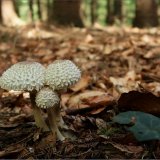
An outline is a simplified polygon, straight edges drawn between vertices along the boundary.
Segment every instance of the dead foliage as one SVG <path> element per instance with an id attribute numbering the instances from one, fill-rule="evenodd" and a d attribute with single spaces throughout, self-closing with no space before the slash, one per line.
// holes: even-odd
<path id="1" fill-rule="evenodd" d="M 63 142 L 56 141 L 55 135 L 53 135 L 49 132 L 43 133 L 36 128 L 33 117 L 29 99 L 26 93 L 6 92 L 0 88 L 0 158 L 31 159 L 54 159 L 61 158 L 68 159 L 72 158 L 85 159 L 100 159 L 117 158 L 121 159 L 128 158 L 160 158 L 160 143 L 151 144 L 138 142 L 131 133 L 127 131 L 120 125 L 110 123 L 113 116 L 119 112 L 133 110 L 145 112 L 160 116 L 160 46 L 160 30 L 157 28 L 139 30 L 141 29 L 121 27 L 123 28 L 111 27 L 104 28 L 102 27 L 78 29 L 80 28 L 56 28 L 52 26 L 47 26 L 39 25 L 38 27 L 28 26 L 17 28 L 8 28 L 0 27 L 0 74 L 11 65 L 23 60 L 32 60 L 40 62 L 45 66 L 57 59 L 69 59 L 75 62 L 82 70 L 82 78 L 76 85 L 72 87 L 65 93 L 61 97 L 62 114 L 66 124 L 68 125 L 68 129 L 61 129 L 69 138 Z"/>

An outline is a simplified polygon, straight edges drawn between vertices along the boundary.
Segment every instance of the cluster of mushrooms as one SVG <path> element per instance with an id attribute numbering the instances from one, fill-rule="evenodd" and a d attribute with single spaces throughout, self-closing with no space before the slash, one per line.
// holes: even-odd
<path id="1" fill-rule="evenodd" d="M 69 60 L 57 60 L 52 63 L 46 68 L 38 62 L 33 62 L 25 61 L 14 64 L 9 69 L 4 72 L 0 78 L 0 86 L 2 89 L 29 92 L 31 101 L 33 108 L 33 112 L 35 120 L 36 125 L 44 131 L 48 131 L 50 130 L 57 135 L 58 140 L 64 140 L 65 138 L 60 131 L 58 127 L 64 125 L 64 122 L 60 114 L 60 93 L 65 90 L 72 85 L 73 85 L 81 78 L 81 73 L 77 66 L 73 62 Z M 45 121 L 41 115 L 42 111 L 41 109 L 46 109 L 48 116 L 49 126 Z"/>

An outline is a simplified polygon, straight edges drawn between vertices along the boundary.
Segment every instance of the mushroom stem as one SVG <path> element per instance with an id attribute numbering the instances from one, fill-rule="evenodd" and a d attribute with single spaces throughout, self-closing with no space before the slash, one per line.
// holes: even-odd
<path id="1" fill-rule="evenodd" d="M 31 94 L 30 95 L 31 103 L 33 108 L 33 112 L 35 120 L 36 126 L 40 128 L 44 131 L 49 131 L 49 129 L 47 125 L 42 117 L 41 113 L 41 109 L 38 107 L 37 106 L 35 102 L 36 93 L 37 92 L 33 91 L 29 93 Z"/>
<path id="2" fill-rule="evenodd" d="M 66 139 L 65 138 L 61 133 L 57 125 L 57 118 L 56 113 L 57 109 L 56 111 L 57 107 L 53 107 L 55 108 L 49 108 L 47 109 L 48 117 L 50 128 L 54 135 L 56 133 L 58 139 L 62 141 Z"/>
<path id="3" fill-rule="evenodd" d="M 66 129 L 68 129 L 68 127 L 65 123 L 60 113 L 61 110 L 60 107 L 61 109 L 60 105 L 58 106 L 56 106 L 55 112 L 56 116 L 56 120 L 59 127 Z"/>
<path id="4" fill-rule="evenodd" d="M 56 115 L 56 117 L 57 123 L 59 127 L 64 129 L 68 129 L 68 127 L 65 123 L 61 115 L 61 103 L 55 107 L 55 111 L 54 111 Z M 62 90 L 58 92 L 57 93 L 60 98 L 60 102 L 61 100 L 61 96 Z M 65 89 L 64 88 L 64 90 L 65 90 Z"/>

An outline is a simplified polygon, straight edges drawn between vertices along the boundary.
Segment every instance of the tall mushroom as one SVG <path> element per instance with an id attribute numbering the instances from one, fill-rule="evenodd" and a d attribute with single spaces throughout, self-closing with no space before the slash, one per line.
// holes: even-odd
<path id="1" fill-rule="evenodd" d="M 60 103 L 60 99 L 58 95 L 58 94 L 48 87 L 45 87 L 43 88 L 37 93 L 36 98 L 36 103 L 38 107 L 42 108 L 47 110 L 49 123 L 50 124 L 50 128 L 53 133 L 57 133 L 56 134 L 59 140 L 61 140 L 61 141 L 65 139 L 65 138 L 61 133 L 58 128 L 56 118 L 56 112 L 55 112 Z"/>
<path id="2" fill-rule="evenodd" d="M 47 67 L 45 75 L 45 84 L 52 88 L 52 89 L 56 91 L 60 94 L 61 92 L 65 90 L 72 85 L 74 85 L 80 79 L 81 75 L 81 73 L 77 66 L 71 61 L 69 60 L 56 60 L 56 61 L 52 63 Z M 59 123 L 60 126 L 63 126 L 64 124 L 64 123 L 60 114 L 60 106 L 58 106 L 57 109 L 54 110 L 54 112 L 56 112 L 57 117 L 56 118 Z M 54 114 L 56 113 L 52 113 Z"/>
<path id="3" fill-rule="evenodd" d="M 45 80 L 44 79 L 45 71 L 45 67 L 43 67 L 40 63 L 36 62 L 22 61 L 24 62 L 20 62 L 13 65 L 7 70 L 3 73 L 0 79 L 0 87 L 7 90 L 24 91 L 26 91 L 30 93 L 30 97 L 33 108 L 33 112 L 36 124 L 39 127 L 45 131 L 49 130 L 48 129 L 48 127 L 45 122 L 42 116 L 41 117 L 41 112 L 40 108 L 36 106 L 35 102 L 35 98 L 37 91 L 39 91 L 44 85 Z"/>

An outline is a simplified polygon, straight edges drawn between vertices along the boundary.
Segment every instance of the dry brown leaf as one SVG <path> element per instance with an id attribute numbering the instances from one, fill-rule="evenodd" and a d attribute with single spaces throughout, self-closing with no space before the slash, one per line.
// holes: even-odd
<path id="1" fill-rule="evenodd" d="M 72 91 L 76 92 L 84 89 L 88 86 L 91 79 L 91 77 L 87 75 L 86 75 L 82 76 L 82 77 L 78 83 L 77 83 L 72 87 L 71 88 Z"/>
<path id="2" fill-rule="evenodd" d="M 47 145 L 48 146 L 52 146 L 53 147 L 55 145 L 56 141 L 56 135 L 52 133 L 49 134 L 45 136 L 43 136 L 43 137 L 39 143 L 37 145 L 35 144 L 37 149 L 45 149 Z"/>
<path id="3" fill-rule="evenodd" d="M 56 52 L 55 51 L 55 55 L 61 58 L 63 58 L 67 55 L 65 54 L 68 54 L 69 50 L 68 46 L 67 48 L 63 48 L 59 50 Z"/>
<path id="4" fill-rule="evenodd" d="M 160 51 L 160 47 L 156 47 L 148 51 L 148 53 L 144 54 L 144 58 L 150 59 L 151 58 L 160 58 L 160 53 L 159 55 Z"/>
<path id="5" fill-rule="evenodd" d="M 4 51 L 9 50 L 11 46 L 6 43 L 2 42 L 1 41 L 0 50 L 0 51 Z"/>
<path id="6" fill-rule="evenodd" d="M 23 122 L 23 121 L 26 116 L 25 114 L 20 114 L 9 118 L 9 121 L 13 123 L 20 122 L 24 123 Z"/>
<path id="7" fill-rule="evenodd" d="M 61 97 L 61 105 L 64 109 L 65 108 L 68 101 L 71 95 L 66 93 L 67 94 L 62 94 Z"/>
<path id="8" fill-rule="evenodd" d="M 83 99 L 83 102 L 91 106 L 92 106 L 103 105 L 101 106 L 107 105 L 114 101 L 114 98 L 110 95 L 106 93 L 104 94 L 99 96 L 95 96 L 86 98 Z"/>
<path id="9" fill-rule="evenodd" d="M 92 35 L 88 34 L 85 38 L 84 42 L 86 43 L 90 43 L 94 41 L 94 37 Z"/>
<path id="10" fill-rule="evenodd" d="M 147 80 L 153 81 L 160 82 L 160 76 L 158 75 L 154 75 L 156 74 L 142 72 L 141 75 L 142 75 L 142 79 Z"/>
<path id="11" fill-rule="evenodd" d="M 90 114 L 95 115 L 100 113 L 108 106 L 104 106 L 100 108 L 98 106 L 97 108 L 92 110 L 92 111 L 89 112 Z"/>
<path id="12" fill-rule="evenodd" d="M 46 48 L 41 48 L 37 50 L 35 54 L 40 57 L 47 56 L 49 56 L 53 54 L 53 53 L 50 49 Z"/>
<path id="13" fill-rule="evenodd" d="M 123 152 L 132 153 L 137 154 L 141 153 L 144 149 L 140 146 L 132 146 L 119 144 L 111 142 L 109 143 L 111 144 L 116 148 Z"/>
<path id="14" fill-rule="evenodd" d="M 101 96 L 98 96 L 92 97 L 88 99 L 84 99 L 89 106 L 93 108 L 93 109 L 90 113 L 93 114 L 97 114 L 103 111 L 107 106 L 112 105 L 116 102 L 115 101 L 114 99 L 111 95 L 105 94 Z M 94 107 L 96 108 L 94 109 L 93 107 Z"/>
<path id="15" fill-rule="evenodd" d="M 160 97 L 156 97 L 156 96 L 149 92 L 142 93 L 137 91 L 131 91 L 128 93 L 123 93 L 119 99 L 118 102 L 118 108 L 121 110 L 126 111 L 130 110 L 139 111 L 145 112 L 157 115 L 160 115 Z"/>
<path id="16" fill-rule="evenodd" d="M 98 127 L 99 130 L 102 130 L 103 128 L 107 128 L 107 122 L 102 119 L 98 118 L 96 118 L 95 122 L 97 127 Z"/>
<path id="17" fill-rule="evenodd" d="M 95 96 L 99 96 L 105 94 L 105 92 L 101 91 L 93 91 L 87 90 L 82 93 L 77 94 L 79 95 L 75 95 L 70 98 L 68 102 L 68 107 L 71 108 L 80 108 L 78 107 L 79 105 L 80 104 L 81 104 L 83 99 L 86 98 L 94 97 Z"/>
<path id="18" fill-rule="evenodd" d="M 114 85 L 115 89 L 120 93 L 123 93 L 128 92 L 132 90 L 136 90 L 138 86 L 138 83 L 140 82 L 136 81 L 135 80 L 137 75 L 136 75 L 135 71 L 131 70 L 132 71 L 128 71 L 126 75 L 122 78 L 118 78 L 112 77 L 109 78 L 110 82 Z"/>
<path id="19" fill-rule="evenodd" d="M 46 56 L 45 56 L 40 60 L 44 63 L 47 63 L 51 61 L 52 62 L 54 58 L 55 60 L 55 54 L 51 54 Z"/>
<path id="20" fill-rule="evenodd" d="M 33 113 L 33 109 L 29 106 L 25 104 L 23 105 L 25 106 L 21 107 L 21 111 L 27 115 L 32 115 Z"/>
<path id="21" fill-rule="evenodd" d="M 100 94 L 100 96 L 98 92 L 98 95 L 95 91 L 94 95 L 93 92 L 89 92 L 92 93 L 92 94 L 88 94 L 88 92 L 85 96 L 85 94 L 82 95 L 81 93 L 81 96 L 79 100 L 77 98 L 76 101 L 77 101 L 74 105 L 74 109 L 69 109 L 66 111 L 68 115 L 69 114 L 73 114 L 84 113 L 97 114 L 101 112 L 109 105 L 113 105 L 115 103 L 114 98 L 110 95 L 106 93 Z"/>
<path id="22" fill-rule="evenodd" d="M 25 149 L 24 148 L 23 146 L 19 144 L 15 144 L 15 145 L 5 148 L 4 149 L 0 151 L 0 156 L 1 158 L 9 155 L 21 152 L 21 151 Z"/>

